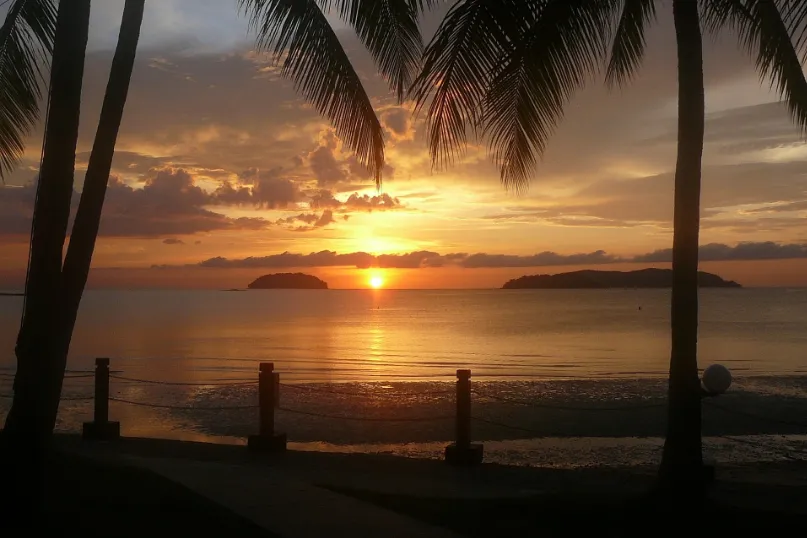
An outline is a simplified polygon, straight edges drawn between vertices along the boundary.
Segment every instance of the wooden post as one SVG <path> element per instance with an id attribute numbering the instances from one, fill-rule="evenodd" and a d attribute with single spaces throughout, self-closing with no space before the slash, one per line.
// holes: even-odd
<path id="1" fill-rule="evenodd" d="M 259 369 L 259 417 L 260 421 L 259 434 L 263 437 L 270 437 L 274 435 L 274 379 L 273 371 L 274 367 L 273 363 L 261 363 Z"/>
<path id="2" fill-rule="evenodd" d="M 280 374 L 275 372 L 274 371 L 272 380 L 273 384 L 273 400 L 275 409 L 280 407 Z"/>
<path id="3" fill-rule="evenodd" d="M 97 423 L 107 423 L 109 416 L 109 376 L 110 372 L 109 367 L 110 360 L 107 358 L 97 358 L 96 363 L 94 382 L 94 421 Z"/>
<path id="4" fill-rule="evenodd" d="M 471 389 L 470 380 L 471 374 L 471 370 L 457 370 L 456 407 L 456 445 L 462 449 L 467 449 L 471 443 Z"/>
<path id="5" fill-rule="evenodd" d="M 114 440 L 120 438 L 120 422 L 109 422 L 109 401 L 110 359 L 106 358 L 97 358 L 95 362 L 96 363 L 94 383 L 94 416 L 92 422 L 83 423 L 82 437 L 86 440 Z"/>
<path id="6" fill-rule="evenodd" d="M 259 394 L 259 434 L 248 437 L 248 449 L 265 452 L 274 451 L 284 451 L 286 447 L 286 434 L 275 434 L 274 415 L 274 409 L 278 404 L 279 374 L 274 373 L 274 363 L 261 363 L 259 367 L 259 382 L 258 386 Z"/>
<path id="7" fill-rule="evenodd" d="M 455 442 L 445 448 L 445 458 L 448 463 L 456 465 L 474 465 L 482 462 L 483 456 L 483 445 L 471 443 L 471 370 L 461 368 L 457 373 L 456 396 L 456 433 Z"/>

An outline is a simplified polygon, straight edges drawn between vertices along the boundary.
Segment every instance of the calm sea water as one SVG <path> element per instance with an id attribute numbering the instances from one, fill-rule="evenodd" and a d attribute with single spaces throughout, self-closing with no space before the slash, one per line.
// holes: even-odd
<path id="1" fill-rule="evenodd" d="M 379 451 L 425 456 L 437 455 L 453 434 L 453 379 L 457 368 L 471 368 L 477 393 L 474 397 L 474 436 L 487 442 L 490 461 L 563 465 L 646 463 L 657 457 L 665 422 L 664 401 L 669 350 L 669 292 L 662 290 L 328 291 L 89 291 L 84 299 L 68 362 L 72 372 L 91 370 L 94 357 L 109 356 L 120 379 L 113 379 L 112 396 L 132 403 L 112 402 L 112 413 L 127 434 L 234 442 L 255 431 L 257 416 L 254 409 L 221 409 L 253 405 L 257 400 L 255 381 L 259 361 L 273 361 L 284 382 L 277 422 L 298 448 Z M 737 378 L 731 392 L 704 408 L 704 432 L 716 460 L 787 459 L 807 446 L 807 290 L 745 289 L 701 291 L 700 364 L 725 363 Z M 0 296 L 0 396 L 10 393 L 14 346 L 22 299 Z M 91 402 L 76 399 L 91 395 L 91 377 L 67 380 L 58 428 L 75 432 L 91 413 Z M 0 418 L 9 401 L 0 399 Z M 169 382 L 145 384 L 130 379 Z M 534 403 L 520 406 L 513 399 Z"/>
<path id="2" fill-rule="evenodd" d="M 96 356 L 111 357 L 117 367 L 145 371 L 161 377 L 185 379 L 238 371 L 255 372 L 257 361 L 271 360 L 289 381 L 359 381 L 405 379 L 437 379 L 452 375 L 456 368 L 471 368 L 475 376 L 566 378 L 574 379 L 665 376 L 669 352 L 669 293 L 663 290 L 409 291 L 281 291 L 231 292 L 209 291 L 90 291 L 85 295 L 71 351 L 70 368 L 85 370 Z M 743 290 L 705 290 L 701 293 L 700 364 L 721 362 L 737 373 L 782 375 L 807 372 L 807 290 L 751 289 Z M 0 367 L 13 367 L 13 350 L 22 299 L 0 297 Z"/>

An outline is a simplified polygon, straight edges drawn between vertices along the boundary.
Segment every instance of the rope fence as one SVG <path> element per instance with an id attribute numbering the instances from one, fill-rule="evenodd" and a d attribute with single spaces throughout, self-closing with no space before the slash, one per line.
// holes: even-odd
<path id="1" fill-rule="evenodd" d="M 183 406 L 163 404 L 156 404 L 144 402 L 138 402 L 110 396 L 109 401 L 135 406 L 161 409 L 191 411 L 222 411 L 241 410 L 258 409 L 258 404 L 248 405 L 226 406 L 213 406 L 209 407 L 189 406 Z"/>
<path id="2" fill-rule="evenodd" d="M 167 381 L 151 380 L 132 378 L 116 375 L 109 375 L 110 379 L 140 384 L 160 385 L 169 386 L 244 386 L 257 385 L 258 381 L 240 380 L 236 380 L 221 382 L 179 382 Z"/>
<path id="3" fill-rule="evenodd" d="M 334 415 L 305 411 L 286 408 L 281 407 L 277 410 L 294 414 L 336 420 L 372 422 L 388 422 L 392 423 L 401 422 L 433 422 L 453 419 L 453 416 L 417 417 L 368 417 L 346 416 Z"/>
<path id="4" fill-rule="evenodd" d="M 372 396 L 378 393 L 364 393 L 334 390 L 330 389 L 324 389 L 307 385 L 288 384 L 280 383 L 279 386 L 285 388 L 301 391 L 305 391 L 319 393 L 334 395 L 341 395 L 355 397 Z M 416 392 L 405 393 L 397 392 L 396 391 L 395 396 L 432 396 L 453 394 L 455 392 L 452 388 L 447 390 Z"/>
<path id="5" fill-rule="evenodd" d="M 543 409 L 549 409 L 565 411 L 585 412 L 616 411 L 631 411 L 649 409 L 662 407 L 666 405 L 665 403 L 654 403 L 628 406 L 598 407 L 564 406 L 563 405 L 549 404 L 516 399 L 494 395 L 476 390 L 472 390 L 472 393 L 482 397 L 498 401 L 536 408 Z"/>
<path id="6" fill-rule="evenodd" d="M 280 383 L 280 375 L 274 371 L 273 363 L 261 363 L 257 380 L 231 379 L 208 382 L 165 381 L 124 376 L 109 370 L 109 359 L 97 359 L 95 372 L 68 372 L 66 379 L 94 378 L 94 395 L 66 395 L 61 401 L 79 402 L 94 401 L 93 421 L 84 424 L 83 437 L 89 440 L 108 440 L 120 437 L 120 424 L 109 420 L 109 403 L 173 411 L 198 411 L 203 412 L 259 410 L 259 434 L 249 437 L 248 447 L 257 450 L 286 450 L 286 435 L 275 432 L 275 412 L 330 420 L 375 423 L 433 423 L 454 421 L 455 442 L 446 447 L 445 458 L 451 463 L 465 465 L 482 462 L 482 445 L 471 441 L 471 423 L 544 437 L 545 433 L 527 426 L 494 420 L 471 414 L 472 395 L 483 401 L 491 401 L 537 409 L 567 412 L 631 412 L 663 408 L 667 402 L 660 401 L 608 406 L 578 406 L 515 398 L 471 387 L 471 370 L 458 370 L 456 385 L 449 389 L 420 392 L 393 392 L 393 397 L 454 396 L 457 411 L 452 415 L 418 416 L 367 416 L 332 414 L 280 406 L 280 389 L 309 393 L 317 393 L 357 398 L 378 396 L 380 392 L 362 392 L 316 387 L 311 385 Z M 121 382 L 137 385 L 183 387 L 257 387 L 258 402 L 251 404 L 203 406 L 165 404 L 127 399 L 110 394 L 110 382 Z M 732 409 L 705 398 L 704 404 L 725 413 L 764 422 L 798 428 L 807 433 L 807 423 L 765 416 L 739 409 Z M 726 435 L 716 435 L 728 441 L 772 451 L 772 447 Z M 783 457 L 800 461 L 807 461 L 782 452 Z M 13 395 L 0 393 L 0 399 L 11 399 Z M 14 374 L 0 373 L 0 377 L 12 377 Z"/>
<path id="7" fill-rule="evenodd" d="M 773 423 L 807 429 L 807 423 L 778 419 L 779 418 L 766 417 L 754 413 L 736 409 L 730 409 L 713 402 L 707 402 L 708 405 L 723 412 L 737 415 L 757 420 L 759 421 Z"/>

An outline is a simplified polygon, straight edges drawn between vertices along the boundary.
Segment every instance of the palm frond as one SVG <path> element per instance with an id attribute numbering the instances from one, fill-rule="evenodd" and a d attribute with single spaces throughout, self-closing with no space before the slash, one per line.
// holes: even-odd
<path id="1" fill-rule="evenodd" d="M 250 15 L 250 26 L 257 34 L 257 48 L 272 52 L 277 60 L 282 63 L 282 74 L 293 81 L 298 91 L 310 101 L 316 109 L 330 120 L 337 134 L 355 153 L 359 161 L 371 171 L 379 185 L 384 164 L 384 143 L 383 130 L 361 81 L 336 35 L 315 0 L 239 0 L 239 6 Z"/>
<path id="2" fill-rule="evenodd" d="M 480 123 L 482 109 L 491 73 L 512 41 L 520 30 L 514 30 L 512 21 L 516 20 L 516 6 L 520 0 L 461 0 L 454 5 L 446 15 L 424 53 L 422 70 L 410 90 L 410 95 L 415 99 L 417 111 L 421 111 L 428 101 L 427 128 L 430 153 L 434 167 L 440 168 L 452 163 L 457 155 L 463 151 L 467 140 L 468 126 L 475 127 Z"/>
<path id="3" fill-rule="evenodd" d="M 546 0 L 536 3 L 537 9 L 526 33 L 504 56 L 490 83 L 483 120 L 494 160 L 500 166 L 501 180 L 506 187 L 518 190 L 526 186 L 540 154 L 544 151 L 546 142 L 563 113 L 563 108 L 575 91 L 583 87 L 587 79 L 596 73 L 607 57 L 607 48 L 614 30 L 620 5 L 618 0 Z"/>
<path id="4" fill-rule="evenodd" d="M 406 93 L 411 84 L 423 52 L 423 43 L 419 27 L 418 18 L 421 12 L 434 4 L 436 0 L 319 0 L 326 10 L 333 9 L 339 13 L 341 18 L 352 26 L 360 39 L 375 59 L 379 72 L 388 79 L 399 101 L 403 101 Z"/>
<path id="5" fill-rule="evenodd" d="M 656 0 L 624 0 L 624 5 L 611 50 L 611 57 L 606 72 L 606 82 L 608 86 L 623 85 L 631 79 L 640 65 L 643 58 L 646 44 L 645 29 L 656 17 Z"/>
<path id="6" fill-rule="evenodd" d="M 737 33 L 742 43 L 755 58 L 756 67 L 762 78 L 770 80 L 771 84 L 786 102 L 792 118 L 799 126 L 803 134 L 807 134 L 807 83 L 796 46 L 799 37 L 793 34 L 804 21 L 799 22 L 797 16 L 807 17 L 807 12 L 802 3 L 781 2 L 782 8 L 773 0 L 719 0 L 711 13 L 706 12 L 715 26 L 719 23 L 731 28 Z"/>
<path id="7" fill-rule="evenodd" d="M 52 53 L 56 22 L 56 0 L 15 0 L 10 6 L 0 32 L 0 179 L 12 170 L 23 154 L 25 138 L 30 132 L 39 115 L 44 79 L 43 67 Z"/>
<path id="8" fill-rule="evenodd" d="M 807 3 L 802 0 L 779 0 L 781 6 L 780 10 L 788 26 L 789 30 L 795 41 L 797 52 L 801 52 L 803 60 L 807 63 Z"/>

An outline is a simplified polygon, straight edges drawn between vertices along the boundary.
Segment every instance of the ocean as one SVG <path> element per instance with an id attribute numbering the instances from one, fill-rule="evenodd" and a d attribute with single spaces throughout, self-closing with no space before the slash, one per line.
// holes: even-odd
<path id="1" fill-rule="evenodd" d="M 125 434 L 238 443 L 257 426 L 256 410 L 243 408 L 255 403 L 258 363 L 273 362 L 283 384 L 278 424 L 301 449 L 390 452 L 434 457 L 453 436 L 453 383 L 456 369 L 471 368 L 474 387 L 475 438 L 486 441 L 492 460 L 513 463 L 568 465 L 642 463 L 656 459 L 664 429 L 664 399 L 669 356 L 669 290 L 541 290 L 407 291 L 401 290 L 95 291 L 85 294 L 67 366 L 75 377 L 92 369 L 94 357 L 110 357 L 114 374 L 112 396 L 130 403 L 112 402 L 112 416 L 121 420 Z M 807 446 L 807 290 L 767 289 L 706 289 L 701 291 L 700 366 L 720 363 L 731 369 L 736 381 L 729 393 L 704 404 L 704 432 L 716 458 L 736 460 L 790 457 Z M 9 395 L 14 367 L 13 349 L 23 299 L 0 296 L 0 395 Z M 68 378 L 58 428 L 75 432 L 91 412 L 91 377 Z M 0 400 L 0 417 L 8 407 L 8 399 Z"/>

